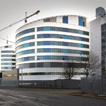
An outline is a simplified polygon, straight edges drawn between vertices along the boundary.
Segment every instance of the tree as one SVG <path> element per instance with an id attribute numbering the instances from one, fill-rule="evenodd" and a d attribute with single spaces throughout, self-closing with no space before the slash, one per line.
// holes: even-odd
<path id="1" fill-rule="evenodd" d="M 71 63 L 67 61 L 67 62 L 64 63 L 64 70 L 63 75 L 66 79 L 70 79 L 71 80 L 74 75 L 77 74 L 77 70 L 81 68 L 83 66 L 79 63 L 77 62 L 79 61 L 72 61 Z"/>
<path id="2" fill-rule="evenodd" d="M 76 73 L 76 71 L 80 69 L 84 69 L 85 70 L 85 74 L 87 78 L 89 74 L 90 73 L 94 74 L 95 71 L 100 68 L 101 64 L 100 65 L 99 57 L 95 54 L 92 52 L 91 52 L 87 55 L 80 55 L 74 62 L 73 60 L 70 64 L 68 61 L 64 64 L 64 70 L 63 74 L 66 79 L 72 79 L 72 78 Z M 81 60 L 81 58 L 84 58 L 84 60 Z"/>
<path id="3" fill-rule="evenodd" d="M 65 63 L 64 68 L 64 70 L 63 74 L 66 79 L 72 79 L 72 78 L 74 74 L 75 68 L 72 66 L 68 64 L 70 63 Z"/>
<path id="4" fill-rule="evenodd" d="M 89 73 L 94 74 L 95 73 L 97 69 L 99 69 L 101 65 L 98 55 L 94 54 L 92 51 L 88 54 L 90 55 L 85 55 L 86 58 L 88 58 L 88 61 L 84 62 L 85 66 L 84 64 L 84 68 L 85 72 L 87 78 L 89 74 Z"/>

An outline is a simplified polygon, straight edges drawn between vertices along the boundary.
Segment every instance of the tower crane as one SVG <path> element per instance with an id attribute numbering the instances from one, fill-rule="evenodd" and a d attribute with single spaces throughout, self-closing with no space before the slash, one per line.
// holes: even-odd
<path id="1" fill-rule="evenodd" d="M 16 24 L 22 21 L 25 21 L 23 22 L 27 23 L 27 19 L 33 16 L 38 14 L 40 11 L 41 10 L 37 10 L 36 12 L 28 16 L 27 17 L 27 13 L 24 14 L 26 14 L 25 18 L 24 18 L 13 23 L 1 29 L 0 28 L 0 32 L 10 27 L 11 27 Z M 7 42 L 15 43 L 7 39 L 0 37 L 0 39 L 8 41 L 6 42 L 9 43 Z"/>

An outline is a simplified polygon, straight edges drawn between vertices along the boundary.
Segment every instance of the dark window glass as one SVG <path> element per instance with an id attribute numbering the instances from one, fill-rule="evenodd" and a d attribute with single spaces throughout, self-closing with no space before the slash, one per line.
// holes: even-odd
<path id="1" fill-rule="evenodd" d="M 63 46 L 68 46 L 68 43 L 67 42 L 63 42 Z"/>
<path id="2" fill-rule="evenodd" d="M 5 46 L 5 48 L 8 48 L 8 46 Z"/>
<path id="3" fill-rule="evenodd" d="M 46 48 L 42 50 L 44 51 L 42 52 L 50 52 L 50 48 Z"/>
<path id="4" fill-rule="evenodd" d="M 79 17 L 79 26 L 84 26 L 84 21 L 83 17 Z"/>
<path id="5" fill-rule="evenodd" d="M 44 40 L 43 45 L 50 45 L 50 41 L 45 41 Z"/>
<path id="6" fill-rule="evenodd" d="M 68 23 L 68 16 L 63 16 L 63 23 Z"/>

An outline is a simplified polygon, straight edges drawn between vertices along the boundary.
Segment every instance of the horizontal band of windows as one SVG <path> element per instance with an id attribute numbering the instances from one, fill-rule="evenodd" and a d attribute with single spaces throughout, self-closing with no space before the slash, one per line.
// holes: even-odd
<path id="1" fill-rule="evenodd" d="M 18 75 L 23 76 L 38 75 L 64 75 L 66 73 L 62 72 L 38 72 L 36 73 L 22 73 Z M 80 73 L 77 72 L 72 73 L 75 75 L 85 75 L 85 73 L 82 73 L 78 72 Z"/>
<path id="2" fill-rule="evenodd" d="M 20 37 L 21 35 L 33 32 L 35 32 L 35 28 L 30 28 L 32 29 L 27 29 L 18 33 L 16 36 L 16 38 Z"/>
<path id="3" fill-rule="evenodd" d="M 1 67 L 1 69 L 15 69 L 15 67 Z"/>
<path id="4" fill-rule="evenodd" d="M 29 42 L 31 43 L 26 43 L 21 45 L 17 47 L 16 46 L 16 50 L 17 50 L 28 47 L 35 46 L 35 43 L 33 42 Z"/>
<path id="5" fill-rule="evenodd" d="M 89 42 L 89 39 L 88 38 L 78 37 L 70 35 L 69 37 L 69 35 L 65 35 L 55 34 L 39 34 L 38 33 L 37 38 L 53 38 L 66 39 L 74 40 L 83 41 Z"/>
<path id="6" fill-rule="evenodd" d="M 18 56 L 22 55 L 35 53 L 35 49 L 32 49 L 28 50 L 22 51 L 16 54 L 16 56 Z"/>
<path id="7" fill-rule="evenodd" d="M 1 59 L 1 61 L 16 61 L 16 59 Z"/>
<path id="8" fill-rule="evenodd" d="M 31 68 L 44 67 L 64 67 L 65 63 L 59 62 L 42 62 L 38 63 L 26 63 L 17 65 L 20 66 L 18 67 L 22 69 L 25 68 Z M 81 69 L 82 68 L 86 65 L 83 63 L 76 63 L 72 62 L 74 63 L 68 63 L 68 65 L 75 67 L 79 67 L 79 65 Z"/>
<path id="9" fill-rule="evenodd" d="M 37 31 L 55 31 L 68 32 L 80 34 L 87 35 L 89 35 L 89 32 L 75 29 L 64 28 L 58 27 L 52 27 L 49 26 L 45 27 L 39 27 L 38 26 Z"/>
<path id="10" fill-rule="evenodd" d="M 11 51 L 7 50 L 9 51 L 6 50 L 5 51 L 1 51 L 1 53 L 15 53 L 15 51 Z"/>
<path id="11" fill-rule="evenodd" d="M 17 58 L 17 62 L 19 62 L 30 61 L 35 60 L 35 57 L 33 56 L 29 56 L 31 57 L 26 57 L 18 59 Z"/>
<path id="12" fill-rule="evenodd" d="M 29 35 L 31 36 L 27 36 L 20 39 L 16 41 L 16 44 L 21 43 L 21 42 L 33 39 L 35 39 L 35 35 Z"/>
<path id="13" fill-rule="evenodd" d="M 14 63 L 1 63 L 1 65 L 17 65 Z"/>
<path id="14" fill-rule="evenodd" d="M 76 50 L 65 49 L 51 48 L 42 48 L 44 49 L 41 48 L 39 49 L 37 49 L 37 53 L 49 53 L 47 52 L 51 53 L 49 52 L 54 53 L 69 53 L 82 54 L 87 54 L 88 56 L 89 52 L 88 51 Z"/>
<path id="15" fill-rule="evenodd" d="M 80 57 L 68 56 L 37 56 L 37 60 L 66 60 L 79 61 L 88 61 L 88 58 L 84 57 Z"/>
<path id="16" fill-rule="evenodd" d="M 40 41 L 42 42 L 37 42 L 38 47 L 39 46 L 44 45 L 54 45 L 63 46 L 67 46 L 78 47 L 85 48 L 89 48 L 89 45 L 77 43 L 73 43 L 63 42 L 51 41 Z"/>
<path id="17" fill-rule="evenodd" d="M 1 55 L 1 57 L 17 57 L 15 55 L 11 55 L 5 54 L 6 55 Z"/>

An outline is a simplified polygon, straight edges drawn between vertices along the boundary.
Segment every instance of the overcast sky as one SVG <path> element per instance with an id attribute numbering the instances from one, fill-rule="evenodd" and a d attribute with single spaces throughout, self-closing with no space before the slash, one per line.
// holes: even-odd
<path id="1" fill-rule="evenodd" d="M 29 19 L 28 18 L 28 23 L 29 22 L 42 18 L 51 16 L 64 15 L 80 15 L 90 17 L 92 18 L 95 17 L 95 9 L 100 6 L 105 8 L 106 10 L 106 0 L 0 0 L 0 29 L 1 29 L 19 20 L 24 18 L 25 16 L 25 14 L 26 10 L 28 15 L 32 14 L 38 10 L 40 10 L 40 12 L 39 14 L 34 16 Z M 24 22 L 21 22 L 1 32 L 0 33 L 0 37 L 6 38 L 6 40 L 8 35 L 8 39 L 14 42 L 15 42 L 15 33 L 17 29 L 18 28 L 23 25 L 24 25 Z M 6 44 L 6 41 L 0 40 L 0 46 L 2 46 Z"/>

